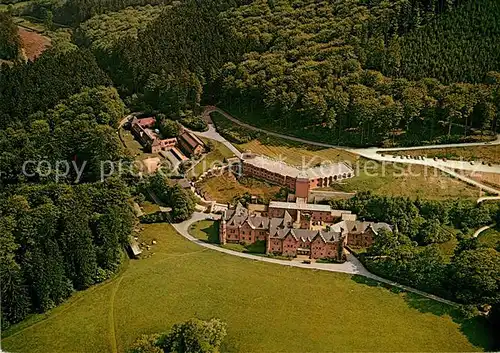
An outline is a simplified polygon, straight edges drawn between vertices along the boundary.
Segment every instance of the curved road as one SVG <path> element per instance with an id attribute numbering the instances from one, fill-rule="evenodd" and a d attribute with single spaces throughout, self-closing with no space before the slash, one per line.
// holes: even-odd
<path id="1" fill-rule="evenodd" d="M 486 196 L 484 197 L 480 197 L 477 201 L 477 203 L 481 203 L 485 201 L 493 201 L 500 200 L 500 196 Z"/>
<path id="2" fill-rule="evenodd" d="M 475 238 L 477 238 L 482 232 L 487 230 L 491 228 L 493 226 L 485 226 L 479 229 L 474 233 L 472 237 Z"/>
<path id="3" fill-rule="evenodd" d="M 415 293 L 424 297 L 435 300 L 442 303 L 455 306 L 456 303 L 416 289 L 402 285 L 375 275 L 369 272 L 353 255 L 349 254 L 346 262 L 342 264 L 326 264 L 320 263 L 306 264 L 294 261 L 281 260 L 266 257 L 247 254 L 219 247 L 219 246 L 207 243 L 195 238 L 189 234 L 189 227 L 195 222 L 206 219 L 210 216 L 214 218 L 219 217 L 216 215 L 211 215 L 199 212 L 195 212 L 191 219 L 177 224 L 172 224 L 176 231 L 188 240 L 206 248 L 223 253 L 256 261 L 266 262 L 285 266 L 324 271 L 346 273 L 346 274 L 359 275 L 400 288 L 406 291 Z"/>

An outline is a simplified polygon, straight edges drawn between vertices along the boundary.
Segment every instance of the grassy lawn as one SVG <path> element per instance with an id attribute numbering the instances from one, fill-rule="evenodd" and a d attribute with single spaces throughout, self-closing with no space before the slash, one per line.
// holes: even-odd
<path id="1" fill-rule="evenodd" d="M 478 241 L 482 244 L 488 247 L 495 248 L 495 249 L 500 246 L 500 228 L 498 227 L 493 229 L 489 229 L 481 233 L 478 237 Z"/>
<path id="2" fill-rule="evenodd" d="M 202 220 L 191 225 L 189 229 L 189 233 L 194 237 L 198 239 L 202 240 L 208 243 L 217 244 L 219 243 L 218 222 L 210 220 Z"/>
<path id="3" fill-rule="evenodd" d="M 222 203 L 232 203 L 235 197 L 240 197 L 246 193 L 260 197 L 265 201 L 280 199 L 279 194 L 281 188 L 280 186 L 272 185 L 260 180 L 245 177 L 238 180 L 231 174 L 225 173 L 222 175 L 205 179 L 197 185 L 205 196 L 206 199 L 213 200 Z"/>
<path id="4" fill-rule="evenodd" d="M 223 144 L 221 142 L 209 139 L 203 139 L 204 143 L 211 145 L 211 151 L 198 163 L 195 166 L 189 173 L 189 177 L 197 177 L 215 166 L 221 165 L 224 161 L 226 159 L 234 156 L 233 152 L 230 150 Z"/>
<path id="5" fill-rule="evenodd" d="M 404 151 L 400 151 L 390 152 L 390 154 L 397 155 L 424 156 L 431 158 L 437 157 L 438 158 L 446 158 L 452 160 L 479 161 L 484 161 L 487 163 L 498 164 L 500 160 L 500 145 L 495 145 L 491 146 L 484 146 L 464 147 L 429 149 L 423 149 Z"/>
<path id="6" fill-rule="evenodd" d="M 144 213 L 147 214 L 155 213 L 160 211 L 160 209 L 158 205 L 149 201 L 145 201 L 141 203 L 140 202 L 140 207 L 142 208 Z"/>
<path id="7" fill-rule="evenodd" d="M 120 132 L 121 136 L 126 148 L 130 155 L 136 159 L 136 160 L 141 161 L 149 158 L 160 157 L 160 155 L 156 153 L 150 153 L 146 152 L 141 144 L 137 141 L 129 130 L 121 129 Z"/>
<path id="8" fill-rule="evenodd" d="M 418 165 L 388 164 L 384 165 L 371 161 L 361 165 L 354 178 L 346 180 L 334 185 L 329 188 L 337 191 L 350 192 L 371 191 L 376 194 L 391 196 L 401 196 L 414 198 L 418 197 L 428 199 L 442 199 L 459 197 L 464 198 L 475 198 L 479 197 L 479 189 L 469 185 L 459 180 L 450 177 L 433 168 L 427 168 Z"/>
<path id="9" fill-rule="evenodd" d="M 34 353 L 125 352 L 134 340 L 142 334 L 165 331 L 174 324 L 195 316 L 202 319 L 217 317 L 228 323 L 228 335 L 222 346 L 222 352 L 279 352 L 386 351 L 474 351 L 486 348 L 488 343 L 485 329 L 475 321 L 461 321 L 449 307 L 430 300 L 388 289 L 356 276 L 294 268 L 242 259 L 202 248 L 182 238 L 167 224 L 145 225 L 141 241 L 157 240 L 152 258 L 130 262 L 123 274 L 114 280 L 78 294 L 74 298 L 57 308 L 44 320 L 21 329 L 4 332 L 3 349 L 13 352 Z"/>

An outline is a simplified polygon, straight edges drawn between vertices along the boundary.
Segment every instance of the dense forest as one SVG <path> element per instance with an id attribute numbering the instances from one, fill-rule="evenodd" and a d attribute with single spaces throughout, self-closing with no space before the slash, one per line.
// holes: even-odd
<path id="1" fill-rule="evenodd" d="M 69 96 L 78 92 L 84 87 L 95 87 L 101 85 L 107 85 L 112 84 L 108 77 L 99 67 L 95 58 L 89 50 L 74 50 L 64 53 L 59 53 L 48 51 L 37 60 L 24 64 L 16 65 L 12 67 L 4 66 L 0 71 L 0 127 L 5 127 L 16 120 L 27 121 L 30 114 L 48 109 Z"/>
<path id="2" fill-rule="evenodd" d="M 499 7 L 493 0 L 467 1 L 315 1 L 261 0 L 241 2 L 225 2 L 213 0 L 203 2 L 189 1 L 168 6 L 146 27 L 134 23 L 132 17 L 152 10 L 129 10 L 104 15 L 101 26 L 93 19 L 83 23 L 77 31 L 80 44 L 92 47 L 99 63 L 110 76 L 122 93 L 130 97 L 128 103 L 140 110 L 157 110 L 174 115 L 185 109 L 195 109 L 202 101 L 221 105 L 246 121 L 273 129 L 332 143 L 360 146 L 386 144 L 418 144 L 485 139 L 499 128 L 497 121 L 500 114 L 498 61 L 494 55 L 484 55 L 483 51 L 498 41 L 495 19 Z M 129 35 L 112 35 L 124 27 Z M 424 34 L 437 28 L 441 36 Z M 454 30 L 456 23 L 465 33 Z M 446 46 L 439 39 L 446 37 Z"/>
<path id="3" fill-rule="evenodd" d="M 24 11 L 25 14 L 43 19 L 49 11 L 52 14 L 54 22 L 65 25 L 76 26 L 80 23 L 94 16 L 109 12 L 121 10 L 131 6 L 140 6 L 151 5 L 168 4 L 174 2 L 171 0 L 92 0 L 68 0 L 64 1 L 44 0 L 34 0 Z"/>
<path id="4" fill-rule="evenodd" d="M 102 162 L 126 159 L 115 129 L 128 108 L 148 112 L 162 113 L 169 118 L 189 117 L 205 103 L 219 105 L 252 124 L 322 141 L 353 146 L 411 144 L 489 139 L 500 127 L 499 3 L 493 0 L 188 0 L 34 0 L 19 11 L 46 24 L 69 26 L 74 44 L 61 51 L 55 45 L 34 61 L 0 67 L 0 277 L 2 287 L 2 326 L 18 322 L 33 312 L 42 312 L 61 302 L 73 292 L 108 278 L 119 266 L 122 250 L 133 225 L 128 203 L 132 194 L 138 194 L 136 179 L 112 178 L 100 183 Z M 449 226 L 464 233 L 499 218 L 497 208 L 458 201 L 440 203 L 380 198 L 362 195 L 337 207 L 350 208 L 364 218 L 385 221 L 398 227 L 394 234 L 382 234 L 368 254 L 367 265 L 377 273 L 465 303 L 498 303 L 498 281 L 489 275 L 498 272 L 498 252 L 461 239 L 455 255 L 447 263 L 435 246 L 456 236 L 442 230 Z M 174 220 L 186 219 L 194 210 L 193 196 L 156 175 L 145 182 L 168 205 L 174 205 Z M 16 58 L 19 54 L 19 36 L 10 16 L 0 13 L 0 58 Z M 472 273 L 482 274 L 477 282 L 471 283 Z M 24 163 L 46 159 L 46 165 Z"/>
<path id="5" fill-rule="evenodd" d="M 461 82 L 484 83 L 485 73 L 490 71 L 497 70 L 500 59 L 500 25 L 498 19 L 500 15 L 500 2 L 493 0 L 486 1 L 468 1 L 461 7 L 453 11 L 448 12 L 434 19 L 425 26 L 416 29 L 401 37 L 395 38 L 393 45 L 399 47 L 401 60 L 398 65 L 392 65 L 391 60 L 382 60 L 384 63 L 383 67 L 379 67 L 386 75 L 418 80 L 428 77 L 436 78 L 444 83 Z"/>
<path id="6" fill-rule="evenodd" d="M 164 8 L 163 6 L 154 6 L 149 5 L 135 8 L 130 7 L 120 12 L 113 12 L 95 16 L 81 24 L 78 28 L 75 34 L 75 39 L 78 44 L 82 46 L 90 46 L 93 50 L 108 51 L 121 39 L 130 37 L 136 39 L 139 31 L 144 29 L 160 15 Z"/>
<path id="7" fill-rule="evenodd" d="M 245 115 L 244 111 L 257 111 L 246 120 L 251 121 L 253 116 L 260 115 L 260 123 L 339 144 L 359 145 L 401 142 L 407 144 L 420 144 L 424 141 L 455 140 L 470 136 L 473 128 L 488 131 L 496 130 L 498 106 L 496 73 L 480 72 L 483 84 L 454 83 L 446 86 L 433 76 L 417 81 L 412 81 L 403 76 L 388 77 L 373 69 L 381 68 L 384 72 L 401 66 L 403 54 L 398 38 L 405 38 L 405 33 L 412 28 L 420 28 L 413 15 L 406 13 L 408 1 L 373 1 L 370 6 L 358 1 L 305 1 L 290 3 L 286 1 L 255 1 L 248 5 L 232 9 L 223 15 L 237 24 L 238 36 L 252 41 L 257 50 L 246 54 L 242 61 L 226 64 L 221 75 L 222 89 L 219 96 L 228 108 L 238 107 L 236 115 Z M 455 34 L 458 47 L 454 50 L 466 53 L 469 44 L 461 34 Z M 459 65 L 463 62 L 442 60 L 441 65 Z M 433 37 L 421 36 L 422 46 L 426 47 L 425 41 Z M 496 40 L 495 32 L 485 32 L 491 36 L 487 40 Z M 434 56 L 430 53 L 428 60 L 434 63 Z M 498 69 L 493 65 L 488 65 L 487 70 Z M 467 82 L 464 76 L 456 82 Z M 465 66 L 459 70 L 468 71 L 469 67 Z M 482 1 L 486 7 L 489 1 Z M 486 40 L 481 36 L 476 40 Z"/>
<path id="8" fill-rule="evenodd" d="M 101 162 L 118 160 L 123 157 L 123 152 L 113 128 L 124 115 L 124 105 L 114 88 L 99 87 L 94 89 L 87 89 L 62 101 L 51 109 L 33 114 L 21 124 L 15 124 L 0 131 L 0 225 L 0 278 L 2 285 L 2 327 L 20 321 L 31 312 L 43 312 L 62 302 L 73 292 L 109 278 L 118 267 L 121 260 L 123 246 L 127 244 L 133 220 L 128 201 L 130 197 L 127 185 L 118 178 L 101 181 Z"/>

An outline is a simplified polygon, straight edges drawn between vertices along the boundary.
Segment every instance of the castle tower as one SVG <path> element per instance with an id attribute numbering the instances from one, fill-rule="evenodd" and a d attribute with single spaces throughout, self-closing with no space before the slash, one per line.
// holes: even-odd
<path id="1" fill-rule="evenodd" d="M 271 252 L 271 244 L 270 235 L 268 231 L 266 234 L 266 255 L 269 255 Z"/>
<path id="2" fill-rule="evenodd" d="M 300 173 L 296 180 L 295 187 L 295 194 L 297 198 L 302 198 L 306 200 L 307 203 L 310 189 L 310 184 L 309 179 L 306 173 L 302 172 L 303 173 Z"/>
<path id="3" fill-rule="evenodd" d="M 219 242 L 221 245 L 225 245 L 226 244 L 226 240 L 227 232 L 226 228 L 225 211 L 221 219 L 219 227 Z"/>
<path id="4" fill-rule="evenodd" d="M 297 229 L 301 228 L 301 211 L 299 210 L 297 210 L 297 214 L 296 219 L 292 226 L 292 227 Z"/>

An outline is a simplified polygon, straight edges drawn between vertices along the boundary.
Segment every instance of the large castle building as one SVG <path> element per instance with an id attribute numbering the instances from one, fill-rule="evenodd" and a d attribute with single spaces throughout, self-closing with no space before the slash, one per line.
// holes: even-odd
<path id="1" fill-rule="evenodd" d="M 356 216 L 349 211 L 331 209 L 329 205 L 324 205 L 278 202 L 271 202 L 265 212 L 253 212 L 239 203 L 235 208 L 224 211 L 219 226 L 219 240 L 221 244 L 232 243 L 239 243 L 248 245 L 262 240 L 266 245 L 266 254 L 271 254 L 289 257 L 295 257 L 299 255 L 305 255 L 312 259 L 328 259 L 336 261 L 345 261 L 345 246 L 349 245 L 353 247 L 368 247 L 373 243 L 374 237 L 381 228 L 391 231 L 391 227 L 385 223 L 364 222 L 356 220 Z"/>
<path id="2" fill-rule="evenodd" d="M 345 179 L 354 177 L 354 170 L 345 163 L 333 163 L 320 165 L 306 169 L 301 169 L 287 164 L 282 161 L 271 159 L 267 157 L 250 153 L 245 153 L 242 157 L 242 171 L 243 175 L 265 180 L 278 185 L 284 186 L 295 192 L 296 197 L 307 199 L 311 189 L 327 187 L 336 182 Z"/>

